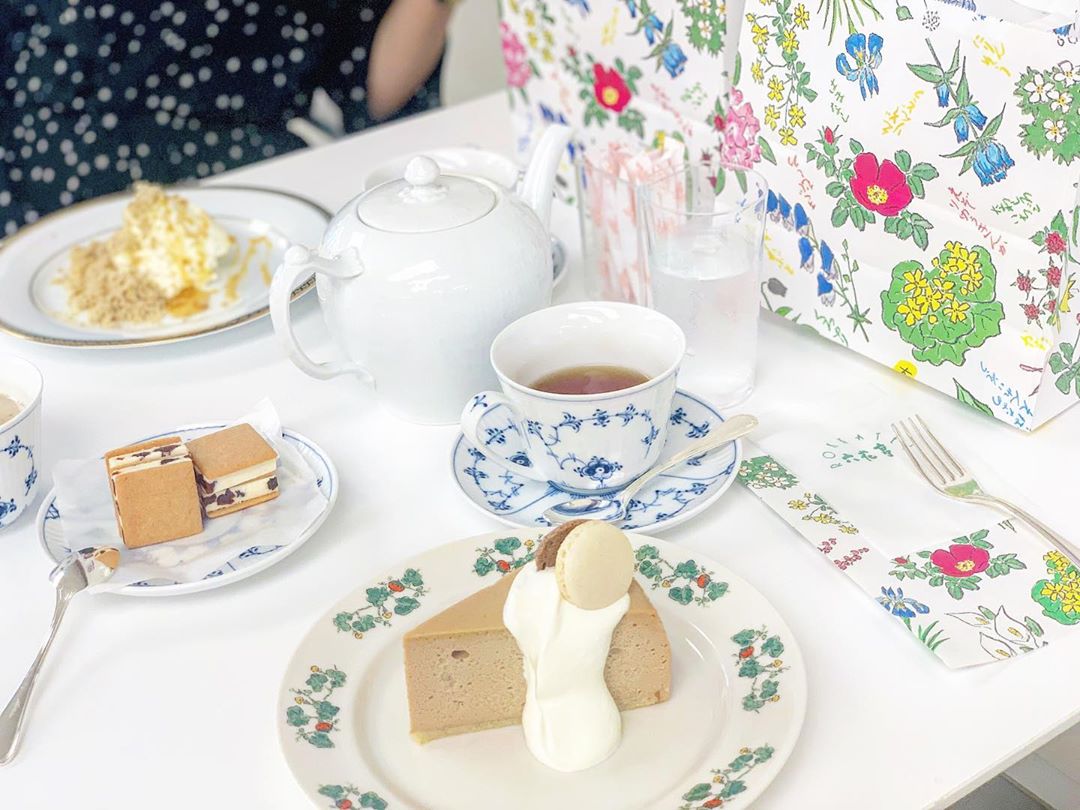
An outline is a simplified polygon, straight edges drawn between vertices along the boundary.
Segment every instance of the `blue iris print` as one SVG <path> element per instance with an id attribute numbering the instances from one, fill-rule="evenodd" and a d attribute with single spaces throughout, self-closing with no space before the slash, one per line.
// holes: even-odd
<path id="1" fill-rule="evenodd" d="M 678 44 L 674 43 L 669 43 L 664 49 L 662 57 L 662 64 L 669 74 L 673 78 L 682 73 L 687 59 L 686 55 Z"/>
<path id="2" fill-rule="evenodd" d="M 882 596 L 877 597 L 877 601 L 888 611 L 895 616 L 908 619 L 913 618 L 918 614 L 927 614 L 931 608 L 911 597 L 905 597 L 901 588 L 881 587 Z"/>
<path id="3" fill-rule="evenodd" d="M 862 100 L 878 93 L 880 88 L 874 71 L 882 64 L 882 54 L 883 38 L 877 34 L 866 35 L 861 33 L 853 33 L 845 41 L 845 52 L 836 57 L 836 67 L 838 72 L 851 82 L 858 82 Z"/>
<path id="4" fill-rule="evenodd" d="M 990 185 L 1006 178 L 1007 170 L 1015 165 L 1005 146 L 993 140 L 977 144 L 974 153 L 973 168 L 983 186 Z"/>

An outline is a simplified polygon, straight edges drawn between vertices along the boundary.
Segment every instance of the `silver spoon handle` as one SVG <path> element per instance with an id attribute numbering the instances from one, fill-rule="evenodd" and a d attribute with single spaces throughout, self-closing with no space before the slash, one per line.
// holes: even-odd
<path id="1" fill-rule="evenodd" d="M 38 675 L 56 635 L 72 595 L 58 590 L 50 630 L 26 676 L 8 703 L 0 714 L 0 765 L 6 764 L 14 758 L 21 735 L 23 724 Z"/>
<path id="2" fill-rule="evenodd" d="M 619 501 L 625 505 L 639 492 L 641 488 L 663 473 L 686 462 L 687 460 L 713 452 L 731 441 L 752 431 L 758 424 L 758 418 L 747 414 L 738 414 L 727 419 L 706 438 L 693 444 L 685 450 L 675 455 L 663 464 L 654 467 L 625 487 L 618 495 Z"/>

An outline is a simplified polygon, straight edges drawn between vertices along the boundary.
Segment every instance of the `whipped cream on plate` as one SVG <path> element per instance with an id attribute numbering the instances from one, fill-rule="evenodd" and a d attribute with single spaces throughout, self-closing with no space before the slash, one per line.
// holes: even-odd
<path id="1" fill-rule="evenodd" d="M 608 606 L 594 610 L 581 609 L 562 597 L 554 569 L 539 570 L 530 564 L 520 570 L 511 586 L 504 606 L 503 621 L 523 652 L 526 695 L 522 721 L 526 742 L 533 755 L 542 763 L 558 771 L 571 772 L 589 768 L 608 758 L 620 744 L 622 728 L 620 713 L 606 685 L 604 672 L 613 632 L 629 608 L 630 598 L 627 593 Z"/>

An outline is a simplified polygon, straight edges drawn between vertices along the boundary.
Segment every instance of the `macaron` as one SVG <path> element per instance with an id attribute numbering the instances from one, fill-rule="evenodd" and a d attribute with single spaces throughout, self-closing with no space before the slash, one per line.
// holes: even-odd
<path id="1" fill-rule="evenodd" d="M 582 609 L 597 610 L 611 605 L 627 593 L 633 577 L 635 562 L 632 546 L 624 533 L 610 524 L 598 521 L 586 521 L 575 526 L 559 544 L 555 565 L 555 572 L 560 592 L 564 599 Z"/>

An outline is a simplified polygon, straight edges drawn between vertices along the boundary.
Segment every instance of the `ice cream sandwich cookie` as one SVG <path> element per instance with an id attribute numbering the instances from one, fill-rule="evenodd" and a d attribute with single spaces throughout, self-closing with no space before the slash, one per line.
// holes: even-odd
<path id="1" fill-rule="evenodd" d="M 208 518 L 219 517 L 278 497 L 277 452 L 251 425 L 241 424 L 189 441 L 187 445 L 195 467 L 198 490 L 204 512 Z"/>
<path id="2" fill-rule="evenodd" d="M 105 458 L 120 536 L 126 547 L 138 548 L 194 535 L 202 531 L 202 517 L 193 464 L 187 449 L 179 437 L 173 436 L 116 449 L 106 454 Z"/>

